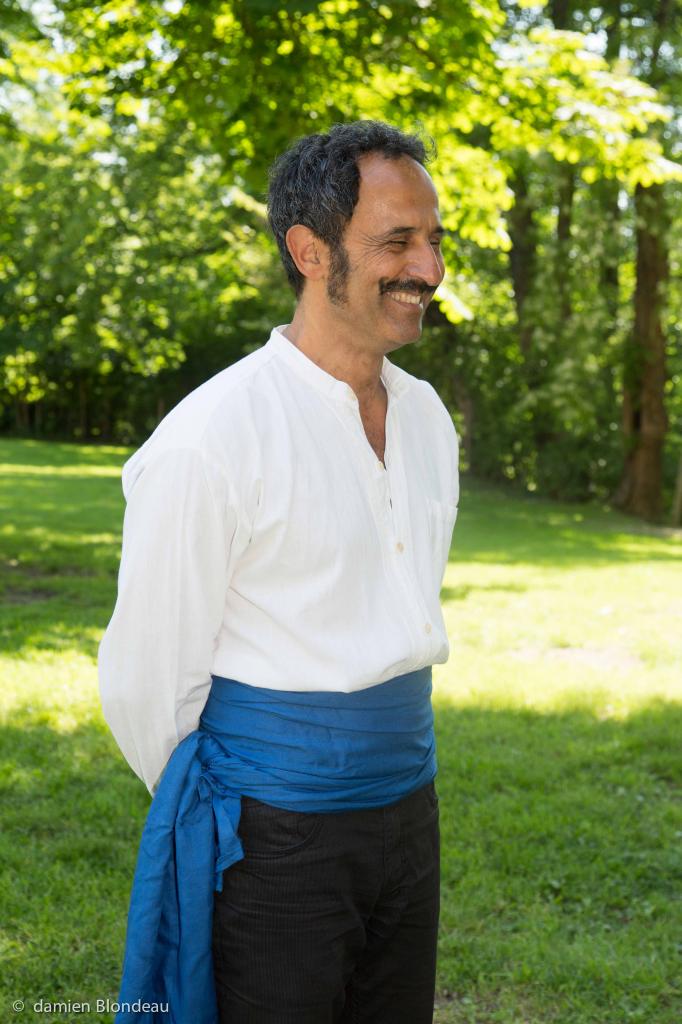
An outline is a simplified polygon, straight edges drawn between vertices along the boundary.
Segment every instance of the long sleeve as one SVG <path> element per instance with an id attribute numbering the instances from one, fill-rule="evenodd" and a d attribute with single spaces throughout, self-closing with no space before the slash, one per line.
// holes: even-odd
<path id="1" fill-rule="evenodd" d="M 237 513 L 223 474 L 196 449 L 164 450 L 143 467 L 128 489 L 117 603 L 99 649 L 100 693 L 105 719 L 129 764 L 152 793 L 176 744 L 196 728 L 209 691 L 214 650 L 223 617 L 232 561 L 232 542 L 237 526 Z"/>

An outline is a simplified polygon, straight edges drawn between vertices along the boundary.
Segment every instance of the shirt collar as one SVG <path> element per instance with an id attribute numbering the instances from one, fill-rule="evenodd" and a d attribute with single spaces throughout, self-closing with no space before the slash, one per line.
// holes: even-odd
<path id="1" fill-rule="evenodd" d="M 357 399 L 353 390 L 346 382 L 339 380 L 321 368 L 291 342 L 283 333 L 286 324 L 273 329 L 267 345 L 271 349 L 279 356 L 284 359 L 293 370 L 315 388 L 332 398 L 346 402 L 356 403 Z M 383 357 L 381 378 L 391 397 L 397 398 L 406 391 L 409 385 L 409 375 Z"/>

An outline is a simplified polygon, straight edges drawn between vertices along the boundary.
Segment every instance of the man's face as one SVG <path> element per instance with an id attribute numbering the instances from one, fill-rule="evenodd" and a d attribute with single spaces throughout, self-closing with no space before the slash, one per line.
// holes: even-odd
<path id="1" fill-rule="evenodd" d="M 445 274 L 440 245 L 443 229 L 440 222 L 437 193 L 426 170 L 410 158 L 386 159 L 380 154 L 369 154 L 359 160 L 360 176 L 359 198 L 341 245 L 331 251 L 327 286 L 330 314 L 353 325 L 356 336 L 363 335 L 379 350 L 388 351 L 420 338 L 424 311 Z"/>

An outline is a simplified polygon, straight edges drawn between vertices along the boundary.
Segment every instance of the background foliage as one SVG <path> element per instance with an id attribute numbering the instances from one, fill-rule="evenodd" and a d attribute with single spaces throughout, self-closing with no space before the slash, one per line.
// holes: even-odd
<path id="1" fill-rule="evenodd" d="M 406 368 L 432 380 L 448 403 L 463 435 L 466 465 L 478 475 L 562 498 L 611 497 L 627 511 L 654 518 L 670 510 L 682 437 L 682 401 L 679 396 L 680 237 L 672 230 L 681 209 L 679 11 L 670 0 L 606 0 L 600 6 L 578 0 L 554 0 L 545 6 L 501 0 L 419 0 L 412 2 L 225 0 L 111 0 L 107 2 L 4 0 L 0 10 L 0 424 L 6 432 L 69 439 L 138 442 L 180 396 L 263 341 L 273 324 L 288 321 L 293 304 L 265 227 L 264 200 L 269 162 L 294 138 L 344 119 L 378 117 L 434 137 L 439 151 L 432 171 L 442 196 L 449 273 L 422 344 L 396 357 Z"/>

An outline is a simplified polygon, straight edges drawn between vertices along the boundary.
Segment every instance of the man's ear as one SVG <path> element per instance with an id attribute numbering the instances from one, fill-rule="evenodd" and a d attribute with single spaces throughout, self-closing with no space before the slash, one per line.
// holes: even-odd
<path id="1" fill-rule="evenodd" d="M 288 229 L 286 236 L 286 243 L 290 254 L 300 273 L 309 280 L 320 280 L 326 276 L 328 260 L 328 247 L 307 226 L 297 224 Z"/>

